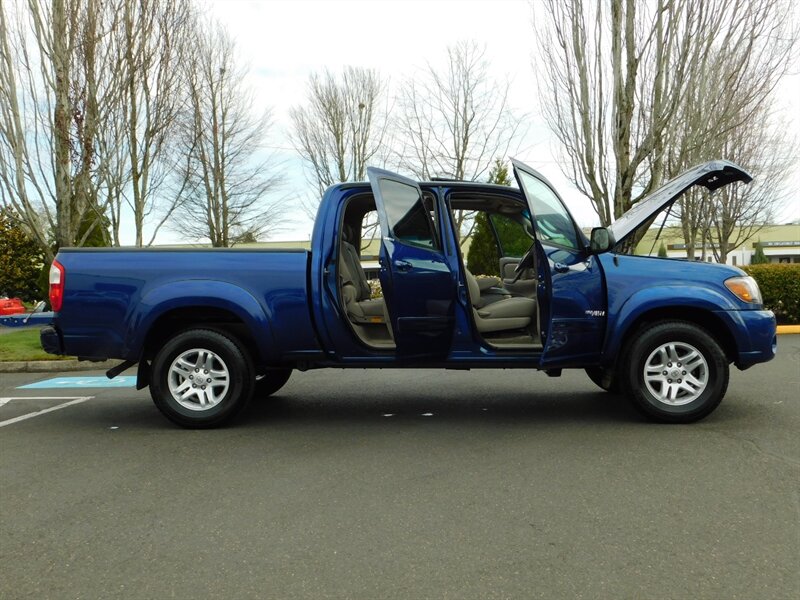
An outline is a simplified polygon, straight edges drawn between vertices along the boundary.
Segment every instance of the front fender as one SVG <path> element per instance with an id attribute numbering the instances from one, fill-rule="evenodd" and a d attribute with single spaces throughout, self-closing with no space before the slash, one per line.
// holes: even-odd
<path id="1" fill-rule="evenodd" d="M 693 285 L 682 286 L 674 285 L 653 286 L 637 291 L 625 300 L 618 309 L 609 308 L 607 336 L 604 346 L 603 362 L 613 361 L 618 355 L 623 341 L 635 322 L 644 314 L 658 309 L 688 309 L 712 313 L 739 309 L 729 295 L 710 287 Z"/>
<path id="2" fill-rule="evenodd" d="M 174 309 L 206 307 L 227 310 L 239 318 L 252 334 L 263 360 L 270 360 L 276 357 L 273 331 L 270 322 L 270 316 L 267 309 L 248 291 L 230 283 L 214 280 L 196 280 L 170 282 L 145 291 L 139 301 L 133 305 L 132 311 L 126 320 L 128 326 L 125 335 L 125 344 L 126 356 L 138 358 L 141 354 L 147 334 L 159 317 Z"/>

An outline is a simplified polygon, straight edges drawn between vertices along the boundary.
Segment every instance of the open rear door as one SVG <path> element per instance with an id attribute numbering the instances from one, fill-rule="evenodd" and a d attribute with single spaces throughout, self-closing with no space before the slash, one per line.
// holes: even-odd
<path id="1" fill-rule="evenodd" d="M 399 356 L 443 358 L 449 353 L 453 337 L 456 282 L 442 252 L 441 238 L 434 224 L 434 201 L 425 199 L 419 186 L 415 181 L 382 169 L 368 168 L 368 176 L 374 196 L 379 217 L 382 239 L 379 261 L 380 267 L 380 279 Z"/>

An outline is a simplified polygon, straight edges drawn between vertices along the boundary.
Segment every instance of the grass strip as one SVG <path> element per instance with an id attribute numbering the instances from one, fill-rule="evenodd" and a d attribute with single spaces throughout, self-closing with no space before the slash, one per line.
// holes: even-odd
<path id="1" fill-rule="evenodd" d="M 39 335 L 39 327 L 31 329 L 24 329 L 8 333 L 4 332 L 0 334 L 0 361 L 4 362 L 11 361 L 59 360 L 67 360 L 74 357 L 65 357 L 49 354 L 41 347 Z"/>

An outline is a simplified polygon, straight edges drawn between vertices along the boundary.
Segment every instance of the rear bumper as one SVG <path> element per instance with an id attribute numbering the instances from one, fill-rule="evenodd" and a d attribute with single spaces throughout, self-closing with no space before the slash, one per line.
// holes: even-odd
<path id="1" fill-rule="evenodd" d="M 44 350 L 48 353 L 58 355 L 64 355 L 63 341 L 60 333 L 55 326 L 46 326 L 40 330 L 40 342 Z"/>
<path id="2" fill-rule="evenodd" d="M 776 320 L 772 311 L 764 310 L 744 310 L 740 311 L 721 311 L 731 326 L 731 330 L 736 341 L 737 353 L 734 362 L 739 369 L 746 369 L 755 364 L 770 361 L 776 356 L 777 346 Z"/>

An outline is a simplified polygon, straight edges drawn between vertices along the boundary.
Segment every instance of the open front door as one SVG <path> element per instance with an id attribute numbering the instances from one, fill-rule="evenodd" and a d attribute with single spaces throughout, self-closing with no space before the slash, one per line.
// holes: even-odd
<path id="1" fill-rule="evenodd" d="M 445 357 L 449 352 L 453 335 L 456 292 L 456 280 L 451 273 L 442 251 L 441 237 L 434 224 L 434 201 L 425 199 L 419 186 L 415 181 L 381 169 L 367 168 L 368 176 L 374 196 L 379 217 L 382 239 L 379 261 L 381 283 L 398 354 L 407 357 Z"/>
<path id="2" fill-rule="evenodd" d="M 599 261 L 588 253 L 586 240 L 563 202 L 548 181 L 534 170 L 520 162 L 512 160 L 515 176 L 531 212 L 537 243 L 541 244 L 540 258 L 546 258 L 545 290 L 539 292 L 540 314 L 540 327 L 544 347 L 541 359 L 541 367 L 562 366 L 595 361 L 600 355 L 605 330 L 607 303 L 602 271 Z"/>

